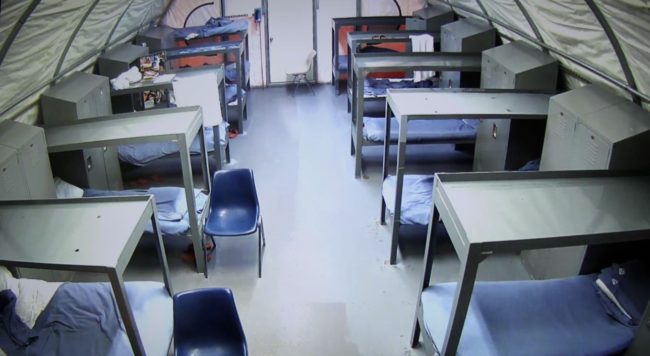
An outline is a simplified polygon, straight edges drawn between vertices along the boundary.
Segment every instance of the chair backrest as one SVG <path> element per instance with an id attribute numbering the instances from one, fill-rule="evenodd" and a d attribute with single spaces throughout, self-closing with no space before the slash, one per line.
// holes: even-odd
<path id="1" fill-rule="evenodd" d="M 232 170 L 221 170 L 214 173 L 212 186 L 210 206 L 213 207 L 217 206 L 221 207 L 225 207 L 229 206 L 250 209 L 254 209 L 259 215 L 259 205 L 252 169 L 234 169 Z"/>
<path id="2" fill-rule="evenodd" d="M 313 64 L 313 60 L 317 53 L 315 50 L 311 49 L 306 58 L 304 63 L 302 65 L 299 70 L 296 70 L 296 73 L 308 73 L 310 70 Z"/>

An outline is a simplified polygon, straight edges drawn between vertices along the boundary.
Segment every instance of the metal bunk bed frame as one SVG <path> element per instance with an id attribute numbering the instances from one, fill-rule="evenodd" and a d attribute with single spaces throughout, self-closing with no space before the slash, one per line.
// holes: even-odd
<path id="1" fill-rule="evenodd" d="M 360 178 L 362 174 L 362 146 L 367 145 L 376 145 L 376 143 L 366 142 L 363 137 L 363 114 L 365 97 L 364 92 L 364 81 L 369 73 L 378 72 L 423 70 L 481 72 L 481 54 L 456 52 L 450 53 L 437 52 L 435 53 L 404 53 L 354 54 L 353 63 L 352 94 L 351 147 L 351 154 L 355 155 L 355 178 Z"/>
<path id="2" fill-rule="evenodd" d="M 190 68 L 179 68 L 167 71 L 162 74 L 174 74 L 211 69 L 217 71 L 217 79 L 219 83 L 219 95 L 221 103 L 221 111 L 224 122 L 228 123 L 228 111 L 226 106 L 225 91 L 225 74 L 223 64 Z M 128 88 L 116 90 L 111 88 L 111 96 L 118 96 L 128 94 L 134 94 L 149 90 L 173 90 L 173 77 L 171 80 L 159 82 L 149 81 L 151 82 L 140 82 L 132 84 Z M 230 163 L 231 159 L 230 150 L 230 144 L 228 135 L 226 135 L 224 152 L 225 156 L 225 163 Z M 215 145 L 220 142 L 219 126 L 212 126 Z M 223 162 L 217 156 L 215 159 L 216 165 L 214 170 L 221 170 Z"/>
<path id="3" fill-rule="evenodd" d="M 395 204 L 393 208 L 393 217 L 391 221 L 391 243 L 389 264 L 396 264 L 396 259 L 399 239 L 400 217 L 405 169 L 408 122 L 412 120 L 478 119 L 545 120 L 548 113 L 548 105 L 551 94 L 545 93 L 516 90 L 486 89 L 405 89 L 396 91 L 389 91 L 387 97 L 386 121 L 383 159 L 382 182 L 388 177 L 388 160 L 390 129 L 390 123 L 389 118 L 394 114 L 399 124 L 399 135 L 397 155 Z M 386 203 L 382 194 L 381 204 L 380 223 L 385 225 L 386 215 Z"/>
<path id="4" fill-rule="evenodd" d="M 150 221 L 153 227 L 156 248 L 165 286 L 170 298 L 174 293 L 172 288 L 164 246 L 157 221 L 155 204 L 151 196 L 131 196 L 87 199 L 66 199 L 11 201 L 0 202 L 0 264 L 10 267 L 13 273 L 19 277 L 19 267 L 53 270 L 99 273 L 107 275 L 113 292 L 113 296 L 135 355 L 145 355 L 145 351 L 127 295 L 123 278 L 123 274 L 143 234 L 146 224 Z M 76 227 L 72 228 L 51 229 L 51 221 L 62 227 Z M 57 248 L 44 248 L 43 240 L 50 241 L 46 244 Z"/>
<path id="5" fill-rule="evenodd" d="M 348 26 L 354 26 L 356 31 L 361 31 L 361 26 L 379 26 L 381 25 L 398 27 L 406 24 L 406 19 L 411 17 L 399 16 L 372 16 L 370 17 L 356 17 L 334 18 L 332 20 L 332 84 L 335 88 L 336 95 L 340 95 L 339 82 L 342 73 L 347 72 L 339 69 L 339 46 L 338 46 L 341 27 Z"/>
<path id="6" fill-rule="evenodd" d="M 648 196 L 650 192 L 647 173 L 636 174 L 607 171 L 559 171 L 555 172 L 517 172 L 436 174 L 433 189 L 435 194 L 426 242 L 424 269 L 418 293 L 417 308 L 412 331 L 411 346 L 417 346 L 422 329 L 425 349 L 429 352 L 446 356 L 456 354 L 467 314 L 480 262 L 492 254 L 503 252 L 519 252 L 523 250 L 584 245 L 630 242 L 650 239 L 650 222 L 644 214 L 650 209 L 650 201 L 642 199 L 628 199 L 633 196 Z M 421 299 L 422 291 L 429 287 L 436 242 L 436 231 L 443 222 L 461 263 L 460 277 L 455 294 L 444 340 L 433 340 L 425 328 Z M 500 214 L 504 211 L 511 212 L 509 220 Z M 474 198 L 469 203 L 464 198 L 470 194 Z M 591 199 L 596 190 L 600 199 Z M 570 201 L 572 204 L 561 204 L 556 201 Z M 521 204 L 521 198 L 526 198 L 526 204 Z M 498 211 L 490 208 L 494 206 L 499 206 Z M 569 189 L 556 189 L 560 185 Z M 638 336 L 644 331 L 637 331 Z M 642 324 L 639 329 L 647 327 Z M 548 221 L 556 222 L 549 225 Z"/>
<path id="7" fill-rule="evenodd" d="M 198 134 L 201 151 L 201 165 L 203 176 L 203 184 L 209 195 L 211 188 L 203 126 L 202 111 L 199 106 L 187 107 L 136 112 L 82 120 L 68 125 L 45 127 L 45 133 L 49 153 L 63 152 L 82 149 L 141 143 L 174 141 L 179 147 L 184 187 L 190 225 L 190 233 L 196 258 L 197 272 L 203 272 L 207 277 L 207 268 L 205 251 L 203 243 L 201 222 L 205 219 L 208 210 L 209 202 L 208 198 L 201 217 L 196 216 L 196 202 L 190 157 L 190 144 Z M 220 163 L 220 155 L 219 150 L 214 150 L 219 156 Z"/>
<path id="8" fill-rule="evenodd" d="M 243 121 L 247 119 L 247 100 L 243 93 L 243 87 L 250 92 L 250 76 L 246 72 L 244 63 L 249 60 L 248 45 L 248 36 L 247 32 L 239 32 L 243 36 L 242 40 L 218 42 L 207 44 L 193 45 L 186 47 L 180 47 L 164 50 L 167 60 L 199 56 L 203 56 L 224 55 L 225 60 L 223 64 L 227 64 L 227 55 L 232 54 L 236 56 L 235 64 L 238 75 L 237 80 L 237 105 L 239 115 L 238 120 L 238 129 L 240 133 L 244 133 L 244 126 Z M 228 106 L 224 99 L 225 106 Z"/>

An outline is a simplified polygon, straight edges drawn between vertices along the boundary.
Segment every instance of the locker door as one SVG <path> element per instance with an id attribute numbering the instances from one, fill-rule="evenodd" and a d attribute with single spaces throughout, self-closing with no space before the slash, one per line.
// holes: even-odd
<path id="1" fill-rule="evenodd" d="M 120 166 L 118 156 L 117 147 L 104 147 L 103 150 L 104 159 L 104 163 L 106 174 L 107 183 L 110 190 L 122 190 L 123 186 Z"/>
<path id="2" fill-rule="evenodd" d="M 29 199 L 29 193 L 25 184 L 24 183 L 24 178 L 19 166 L 17 156 L 14 154 L 8 156 L 6 160 L 0 164 L 0 200 Z M 3 151 L 16 153 L 15 150 L 3 147 L 1 148 Z"/>
<path id="3" fill-rule="evenodd" d="M 501 171 L 505 168 L 510 132 L 510 120 L 496 119 L 483 119 L 480 122 L 477 132 L 476 146 L 473 171 Z"/>
<path id="4" fill-rule="evenodd" d="M 104 157 L 104 152 L 102 148 L 94 148 L 92 149 L 87 149 L 83 150 L 83 157 L 89 188 L 106 190 L 110 189 L 107 179 Z"/>
<path id="5" fill-rule="evenodd" d="M 45 140 L 44 132 L 38 132 L 38 134 L 32 136 L 18 152 L 18 158 L 30 195 L 30 199 L 41 199 L 56 198 L 52 172 L 50 166 Z"/>

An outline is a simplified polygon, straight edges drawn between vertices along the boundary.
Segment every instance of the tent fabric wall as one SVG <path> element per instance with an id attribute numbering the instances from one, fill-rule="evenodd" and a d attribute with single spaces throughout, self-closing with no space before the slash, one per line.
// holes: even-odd
<path id="1" fill-rule="evenodd" d="M 398 16 L 398 8 L 392 0 L 362 0 L 361 6 L 362 12 L 362 16 Z M 413 12 L 422 8 L 426 4 L 426 0 L 397 0 L 401 8 L 403 16 L 410 16 Z"/>
<path id="2" fill-rule="evenodd" d="M 579 59 L 621 83 L 627 83 L 621 63 L 605 31 L 590 8 L 584 0 L 549 0 L 545 1 L 527 0 L 518 0 L 538 30 L 544 43 L 552 48 Z M 639 91 L 642 95 L 650 96 L 650 71 L 647 65 L 649 57 L 650 39 L 650 2 L 646 0 L 593 0 L 613 31 L 620 44 Z M 515 0 L 429 0 L 429 3 L 447 3 L 453 6 L 464 6 L 483 13 L 479 3 L 483 5 L 488 16 L 517 29 L 532 38 L 536 38 L 535 34 Z M 590 82 L 597 82 L 608 86 L 630 97 L 628 92 L 601 76 L 559 55 L 551 53 L 568 72 L 579 77 L 561 79 L 570 88 Z M 522 39 L 519 35 L 495 24 L 504 41 L 508 39 Z M 460 11 L 455 8 L 460 14 L 474 16 Z M 650 107 L 647 102 L 643 106 Z"/>
<path id="3" fill-rule="evenodd" d="M 1 1 L 0 16 L 0 40 L 3 46 L 7 44 L 8 50 L 0 63 L 0 79 L 2 86 L 0 93 L 0 120 L 15 119 L 25 122 L 34 123 L 37 118 L 36 106 L 40 94 L 59 76 L 73 70 L 88 70 L 97 55 L 107 46 L 127 41 L 129 36 L 135 35 L 136 31 L 161 15 L 170 0 L 63 0 L 20 1 Z M 12 39 L 10 35 L 21 17 L 32 3 L 37 4 L 33 9 L 22 26 Z M 57 73 L 59 67 L 63 70 Z"/>

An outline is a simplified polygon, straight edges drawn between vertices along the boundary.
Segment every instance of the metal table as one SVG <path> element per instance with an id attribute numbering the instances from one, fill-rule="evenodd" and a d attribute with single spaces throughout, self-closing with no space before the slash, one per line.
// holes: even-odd
<path id="1" fill-rule="evenodd" d="M 238 121 L 238 129 L 240 133 L 244 132 L 243 120 L 247 119 L 247 112 L 246 108 L 247 102 L 243 92 L 243 87 L 250 91 L 250 78 L 246 72 L 244 63 L 250 58 L 247 49 L 248 39 L 247 32 L 243 32 L 244 39 L 233 41 L 226 41 L 207 44 L 195 45 L 164 50 L 167 60 L 199 56 L 207 56 L 224 55 L 224 63 L 226 63 L 228 54 L 234 54 L 236 57 L 235 64 L 238 75 L 237 78 L 237 106 L 239 114 Z M 229 105 L 224 99 L 224 106 Z"/>
<path id="2" fill-rule="evenodd" d="M 338 84 L 341 74 L 346 71 L 339 69 L 339 37 L 341 27 L 348 26 L 354 26 L 355 31 L 361 31 L 363 26 L 395 26 L 396 29 L 406 24 L 406 20 L 411 16 L 369 16 L 365 17 L 356 17 L 334 18 L 332 20 L 332 84 L 335 88 L 336 95 L 340 95 L 340 91 Z M 348 56 L 351 54 L 348 51 Z"/>
<path id="3" fill-rule="evenodd" d="M 441 220 L 445 226 L 461 263 L 461 272 L 446 333 L 445 340 L 432 340 L 430 334 L 424 333 L 425 347 L 438 348 L 441 355 L 455 355 L 457 350 L 474 285 L 479 263 L 489 255 L 502 252 L 517 252 L 527 249 L 533 249 L 636 241 L 650 238 L 650 174 L 637 175 L 607 171 L 557 171 L 550 172 L 459 173 L 455 174 L 437 174 L 433 185 L 434 195 L 434 205 L 428 232 L 422 287 L 418 296 L 418 307 L 411 340 L 414 347 L 418 342 L 420 330 L 425 330 L 422 315 L 421 292 L 429 286 L 435 245 L 435 232 Z"/>
<path id="4" fill-rule="evenodd" d="M 407 46 L 405 53 L 412 53 L 411 47 L 411 36 L 426 34 L 433 36 L 434 40 L 434 45 L 439 45 L 441 37 L 439 32 L 433 32 L 418 30 L 408 30 L 403 31 L 392 31 L 384 32 L 380 31 L 354 32 L 348 33 L 347 37 L 348 65 L 347 75 L 348 113 L 351 109 L 352 103 L 352 58 L 356 53 L 361 53 L 359 47 L 363 44 L 372 45 L 386 43 L 405 43 Z"/>
<path id="5" fill-rule="evenodd" d="M 390 53 L 368 54 L 353 54 L 352 104 L 351 141 L 351 153 L 356 154 L 355 161 L 355 177 L 360 179 L 362 172 L 363 121 L 364 101 L 364 83 L 368 73 L 379 72 L 423 70 L 481 72 L 481 53 L 446 53 L 438 52 L 436 53 Z"/>
<path id="6" fill-rule="evenodd" d="M 156 247 L 165 285 L 170 297 L 173 295 L 165 252 L 158 226 L 153 198 L 148 196 L 106 198 L 10 201 L 0 202 L 0 264 L 11 267 L 16 274 L 16 267 L 34 268 L 52 270 L 103 273 L 108 276 L 117 306 L 135 355 L 144 355 L 145 353 L 136 322 L 128 300 L 122 275 L 149 221 L 153 227 Z"/>
<path id="7" fill-rule="evenodd" d="M 196 260 L 197 271 L 202 272 L 207 276 L 206 258 L 205 254 L 200 221 L 193 212 L 197 212 L 194 191 L 194 186 L 190 158 L 190 146 L 194 138 L 198 135 L 200 144 L 203 180 L 205 188 L 209 193 L 211 189 L 203 127 L 202 111 L 199 106 L 178 108 L 154 110 L 123 114 L 83 120 L 68 125 L 49 127 L 44 128 L 49 153 L 63 152 L 82 149 L 143 143 L 174 141 L 179 147 L 187 207 L 190 217 L 190 229 Z M 208 209 L 203 209 L 205 215 Z"/>
<path id="8" fill-rule="evenodd" d="M 391 232 L 391 239 L 390 264 L 396 263 L 399 236 L 400 218 L 405 169 L 408 122 L 412 120 L 476 119 L 546 119 L 548 111 L 548 105 L 551 94 L 546 93 L 492 89 L 406 89 L 402 90 L 389 90 L 387 100 L 382 177 L 384 181 L 388 175 L 388 156 L 390 140 L 390 119 L 394 114 L 399 124 L 399 131 L 396 172 L 396 189 Z M 381 225 L 385 223 L 386 203 L 382 194 L 380 221 Z"/>

